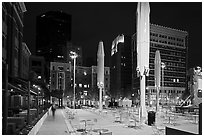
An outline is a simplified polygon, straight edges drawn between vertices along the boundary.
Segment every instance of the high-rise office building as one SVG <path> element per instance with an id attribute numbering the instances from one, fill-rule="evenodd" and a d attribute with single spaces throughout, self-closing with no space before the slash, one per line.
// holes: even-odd
<path id="1" fill-rule="evenodd" d="M 165 102 L 166 101 L 175 101 L 176 98 L 181 96 L 184 91 L 185 91 L 186 87 L 186 74 L 187 70 L 188 36 L 188 32 L 161 26 L 152 24 L 150 26 L 150 44 L 149 65 L 150 69 L 149 71 L 149 75 L 146 80 L 146 93 L 150 99 L 155 100 L 156 96 L 155 82 L 154 71 L 154 62 L 156 49 L 160 51 L 161 61 L 163 64 L 163 68 L 161 68 L 162 72 L 161 73 L 161 82 L 160 95 L 161 101 Z M 132 78 L 132 92 L 135 93 L 139 93 L 140 84 L 137 75 L 136 66 L 137 68 L 137 54 L 136 49 L 137 51 L 137 44 L 136 35 L 135 33 L 132 37 L 132 71 L 133 69 Z"/>
<path id="2" fill-rule="evenodd" d="M 63 47 L 65 47 L 68 41 L 71 41 L 71 15 L 65 13 L 61 11 L 49 11 L 47 12 L 42 14 L 38 16 L 37 17 L 36 39 L 36 54 L 44 57 L 48 65 L 50 61 L 60 61 L 64 59 L 61 57 L 64 57 Z"/>
<path id="3" fill-rule="evenodd" d="M 127 97 L 131 96 L 131 83 L 132 67 L 131 62 L 132 64 L 131 49 L 131 37 L 122 35 L 117 36 L 119 37 L 114 38 L 116 39 L 112 42 L 111 57 L 110 78 L 110 92 L 112 97 L 116 99 L 120 98 L 121 97 Z"/>

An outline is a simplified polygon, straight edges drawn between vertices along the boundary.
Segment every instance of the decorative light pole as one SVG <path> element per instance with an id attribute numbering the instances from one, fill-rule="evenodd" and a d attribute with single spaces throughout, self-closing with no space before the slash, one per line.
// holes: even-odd
<path id="1" fill-rule="evenodd" d="M 105 54 L 104 53 L 103 43 L 104 42 L 100 41 L 98 46 L 97 59 L 97 83 L 99 90 L 99 109 L 101 112 L 103 108 L 102 101 L 102 97 L 103 97 L 102 93 L 104 89 L 104 58 Z"/>
<path id="2" fill-rule="evenodd" d="M 147 2 L 138 2 L 137 7 L 136 18 L 137 42 L 137 73 L 140 78 L 140 117 L 140 122 L 144 123 L 143 122 L 147 119 L 147 112 L 145 104 L 145 100 L 146 84 L 146 76 L 149 76 L 149 53 L 150 47 L 149 49 L 150 41 L 150 17 L 149 19 L 150 10 L 149 3 Z"/>
<path id="3" fill-rule="evenodd" d="M 166 66 L 164 62 L 161 62 L 162 74 L 162 91 L 164 94 L 164 69 Z"/>
<path id="4" fill-rule="evenodd" d="M 74 71 L 73 69 L 74 73 L 73 84 L 74 82 L 73 89 L 74 92 L 73 95 L 74 93 L 73 98 L 73 107 L 75 110 L 75 69 L 76 63 L 76 59 L 78 56 L 76 52 L 71 51 L 70 53 L 70 57 L 74 60 Z"/>

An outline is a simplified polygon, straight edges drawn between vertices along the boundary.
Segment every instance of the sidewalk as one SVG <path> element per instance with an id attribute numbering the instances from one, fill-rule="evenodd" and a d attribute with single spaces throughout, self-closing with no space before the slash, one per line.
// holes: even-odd
<path id="1" fill-rule="evenodd" d="M 49 114 L 45 120 L 37 134 L 38 135 L 67 135 L 69 134 L 65 120 L 65 118 L 63 114 L 63 109 L 56 109 L 55 116 L 54 118 L 52 115 L 52 113 Z"/>

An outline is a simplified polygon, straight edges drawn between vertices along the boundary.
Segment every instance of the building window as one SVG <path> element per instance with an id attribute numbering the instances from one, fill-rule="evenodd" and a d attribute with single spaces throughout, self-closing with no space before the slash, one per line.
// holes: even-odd
<path id="1" fill-rule="evenodd" d="M 63 71 L 64 67 L 63 69 L 63 66 L 58 66 L 58 70 L 61 71 Z"/>
<path id="2" fill-rule="evenodd" d="M 59 72 L 61 73 L 58 73 L 58 82 L 57 86 L 58 84 L 58 89 L 62 90 L 60 89 L 64 90 L 64 83 L 65 85 L 64 81 L 65 83 L 64 79 L 65 81 L 64 77 L 64 73 L 63 72 Z"/>
<path id="3" fill-rule="evenodd" d="M 55 70 L 55 66 L 52 66 L 52 70 Z"/>
<path id="4" fill-rule="evenodd" d="M 41 66 L 41 62 L 39 61 L 32 61 L 32 66 Z"/>
<path id="5" fill-rule="evenodd" d="M 197 94 L 198 98 L 202 98 L 202 90 L 199 89 Z"/>

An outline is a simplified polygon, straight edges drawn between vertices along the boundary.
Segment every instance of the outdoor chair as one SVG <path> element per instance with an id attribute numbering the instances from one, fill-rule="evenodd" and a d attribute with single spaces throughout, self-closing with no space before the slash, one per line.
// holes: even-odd
<path id="1" fill-rule="evenodd" d="M 194 120 L 193 119 L 192 115 L 194 114 L 191 113 L 187 113 L 183 116 L 185 116 L 185 120 L 190 121 Z"/>
<path id="2" fill-rule="evenodd" d="M 89 122 L 88 120 L 86 124 L 87 128 L 86 126 L 87 131 L 92 132 L 93 128 L 93 127 L 95 124 L 94 125 L 94 120 L 90 120 Z"/>
<path id="3" fill-rule="evenodd" d="M 83 132 L 85 132 L 85 130 L 84 123 L 82 122 L 77 121 L 77 122 L 72 123 L 73 131 L 75 134 L 79 134 Z"/>
<path id="4" fill-rule="evenodd" d="M 138 116 L 133 114 L 129 117 L 128 122 L 128 127 L 133 128 L 140 128 L 140 125 L 139 118 L 137 117 Z"/>

